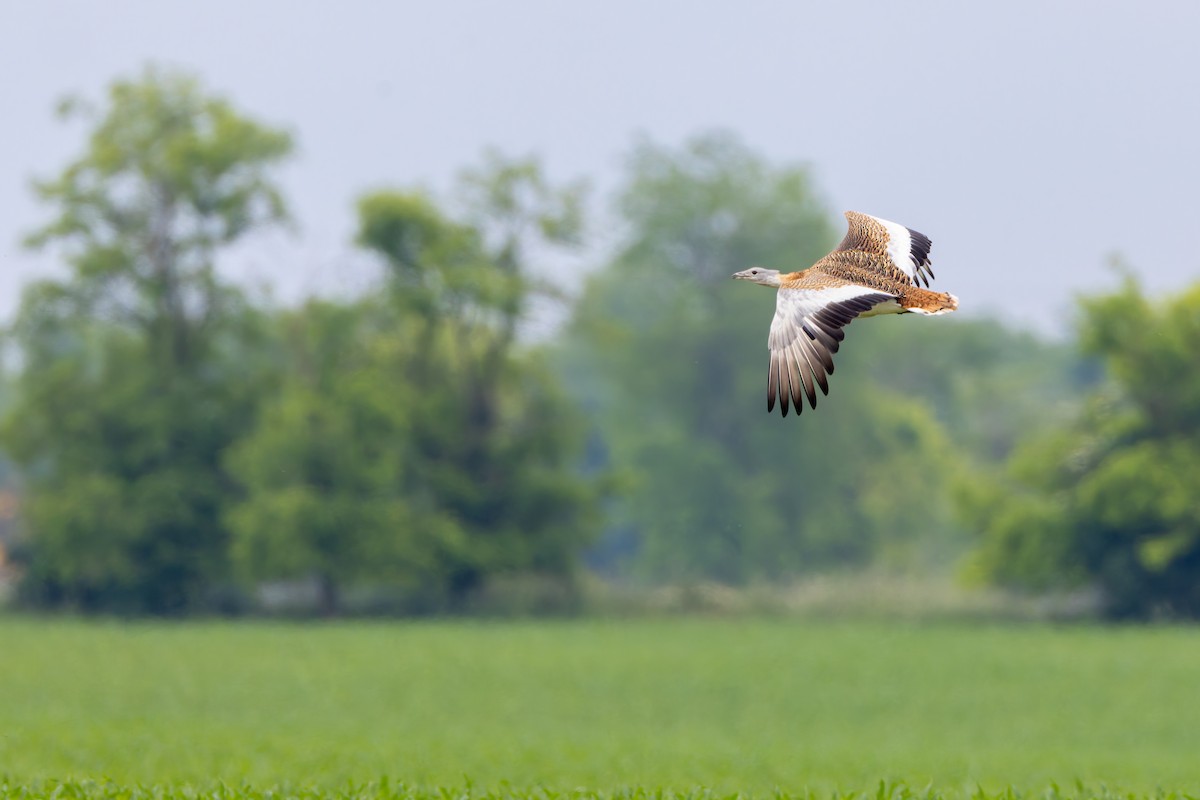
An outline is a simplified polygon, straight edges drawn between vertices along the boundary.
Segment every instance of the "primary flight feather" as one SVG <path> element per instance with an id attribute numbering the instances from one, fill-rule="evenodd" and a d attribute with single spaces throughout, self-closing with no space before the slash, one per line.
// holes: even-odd
<path id="1" fill-rule="evenodd" d="M 925 289 L 933 277 L 929 255 L 932 243 L 925 235 L 901 225 L 861 213 L 847 211 L 849 231 L 838 247 L 806 270 L 782 274 L 777 270 L 756 267 L 733 274 L 732 278 L 746 280 L 778 289 L 776 310 L 769 333 L 768 413 L 773 411 L 778 397 L 783 417 L 788 415 L 789 399 L 799 415 L 806 397 L 811 407 L 816 408 L 816 387 L 828 395 L 828 378 L 834 367 L 832 358 L 844 336 L 842 328 L 855 318 L 894 313 L 944 314 L 956 310 L 959 302 L 954 295 Z"/>

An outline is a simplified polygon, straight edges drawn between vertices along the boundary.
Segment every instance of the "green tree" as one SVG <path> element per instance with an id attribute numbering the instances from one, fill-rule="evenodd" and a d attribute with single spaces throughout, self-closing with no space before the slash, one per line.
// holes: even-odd
<path id="1" fill-rule="evenodd" d="M 1107 614 L 1115 617 L 1200 616 L 1200 458 L 1200 381 L 1193 366 L 1200 343 L 1200 285 L 1159 305 L 1149 301 L 1131 277 L 1118 292 L 1083 300 L 1080 339 L 1085 351 L 1102 360 L 1110 378 L 1071 424 L 1052 435 L 1024 440 L 1000 475 L 992 475 L 965 494 L 965 506 L 985 537 L 974 564 L 981 576 L 1000 583 L 1035 588 L 1093 585 L 1101 590 Z"/>
<path id="2" fill-rule="evenodd" d="M 857 351 L 862 326 L 877 325 L 898 339 L 925 320 L 883 318 L 850 327 L 831 394 L 814 413 L 785 419 L 765 413 L 766 339 L 775 299 L 773 292 L 731 283 L 730 274 L 755 263 L 787 270 L 805 268 L 828 250 L 837 238 L 803 168 L 772 168 L 730 135 L 714 134 L 697 138 L 677 152 L 644 143 L 634 151 L 619 207 L 627 230 L 624 245 L 610 264 L 591 279 L 579 304 L 562 360 L 571 384 L 593 411 L 606 462 L 624 470 L 631 488 L 617 510 L 614 542 L 633 542 L 630 568 L 651 579 L 709 578 L 732 583 L 789 577 L 816 569 L 864 564 L 886 551 L 902 562 L 914 538 L 952 528 L 951 507 L 942 488 L 956 461 L 943 432 L 924 402 L 905 397 L 876 376 L 880 362 L 858 371 L 847 366 L 869 354 Z"/>
<path id="3" fill-rule="evenodd" d="M 569 585 L 579 550 L 597 528 L 599 485 L 577 471 L 581 424 L 535 350 L 519 342 L 520 324 L 541 284 L 531 274 L 529 250 L 573 245 L 579 237 L 579 188 L 550 188 L 534 161 L 511 161 L 492 156 L 480 170 L 465 175 L 461 186 L 465 201 L 462 219 L 453 218 L 422 193 L 375 191 L 360 200 L 358 243 L 381 259 L 385 269 L 383 290 L 353 308 L 310 307 L 298 329 L 308 332 L 292 358 L 301 363 L 254 435 L 239 447 L 232 466 L 247 488 L 247 499 L 232 516 L 240 558 L 257 577 L 319 577 L 327 588 L 327 610 L 334 610 L 343 586 L 375 582 L 418 595 L 427 604 L 458 609 L 499 573 L 536 573 Z"/>
<path id="4" fill-rule="evenodd" d="M 261 322 L 237 291 L 220 280 L 214 268 L 218 253 L 256 230 L 284 219 L 284 203 L 269 173 L 292 149 L 289 135 L 246 118 L 225 99 L 206 94 L 194 79 L 150 69 L 137 79 L 114 82 L 101 112 L 90 112 L 81 100 L 64 104 L 64 113 L 89 115 L 94 124 L 84 152 L 56 178 L 35 184 L 39 197 L 56 208 L 55 219 L 28 239 L 31 246 L 56 248 L 70 269 L 66 278 L 33 284 L 25 292 L 13 333 L 23 368 L 0 437 L 26 476 L 27 566 L 21 594 L 30 602 L 93 611 L 177 613 L 201 604 L 226 574 L 226 529 L 220 521 L 229 486 L 221 467 L 222 452 L 245 431 L 265 378 L 260 353 Z"/>
<path id="5" fill-rule="evenodd" d="M 1081 355 L 1073 342 L 1051 340 L 1029 331 L 1013 329 L 996 320 L 973 318 L 966 314 L 939 318 L 934 325 L 906 324 L 899 330 L 891 326 L 868 324 L 855 331 L 854 356 L 838 366 L 839 372 L 872 380 L 870 373 L 879 364 L 903 365 L 889 372 L 884 389 L 925 401 L 964 457 L 978 464 L 996 464 L 1006 459 L 1021 439 L 1066 425 L 1078 412 L 1084 396 L 1100 377 L 1095 359 Z M 953 266 L 945 268 L 948 286 L 953 286 Z"/>
<path id="6" fill-rule="evenodd" d="M 447 589 L 453 600 L 477 590 L 489 573 L 520 570 L 569 577 L 581 546 L 596 532 L 599 484 L 580 475 L 574 465 L 581 442 L 580 422 L 537 352 L 520 346 L 516 335 L 534 297 L 548 288 L 532 271 L 531 253 L 576 247 L 582 234 L 582 185 L 553 188 L 533 159 L 509 160 L 491 153 L 480 168 L 465 172 L 460 185 L 465 221 L 450 220 L 420 196 L 384 192 L 365 196 L 360 204 L 359 244 L 383 258 L 393 303 L 399 313 L 421 302 L 418 344 L 410 363 L 412 384 L 426 389 L 413 409 L 414 456 L 418 490 L 461 526 L 467 545 L 447 567 Z"/>
<path id="7" fill-rule="evenodd" d="M 396 322 L 366 300 L 342 304 L 312 300 L 301 309 L 281 315 L 284 378 L 278 392 L 265 405 L 255 429 L 232 448 L 226 463 L 246 494 L 227 514 L 233 535 L 232 556 L 243 575 L 253 580 L 312 578 L 317 583 L 320 610 L 327 615 L 341 612 L 345 588 L 373 584 L 406 589 L 428 589 L 422 583 L 440 570 L 439 554 L 457 547 L 455 527 L 447 519 L 420 513 L 420 506 L 405 491 L 412 435 L 408 409 L 413 400 L 412 387 L 404 380 L 396 348 L 404 340 L 391 328 Z"/>

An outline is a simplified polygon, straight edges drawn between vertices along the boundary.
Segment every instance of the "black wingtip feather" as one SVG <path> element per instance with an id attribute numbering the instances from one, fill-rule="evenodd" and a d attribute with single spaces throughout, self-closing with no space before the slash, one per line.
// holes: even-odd
<path id="1" fill-rule="evenodd" d="M 769 364 L 768 387 L 768 402 L 767 407 L 769 413 L 773 411 L 776 398 L 776 389 L 778 382 L 778 368 L 776 359 L 772 357 Z"/>
<path id="2" fill-rule="evenodd" d="M 910 255 L 915 266 L 914 275 L 914 284 L 929 287 L 929 280 L 935 277 L 931 268 L 929 256 L 932 246 L 932 240 L 924 234 L 907 227 L 910 238 Z"/>
<path id="3" fill-rule="evenodd" d="M 907 227 L 910 238 L 910 252 L 916 263 L 920 264 L 928 260 L 932 245 L 931 239 L 922 233 Z"/>

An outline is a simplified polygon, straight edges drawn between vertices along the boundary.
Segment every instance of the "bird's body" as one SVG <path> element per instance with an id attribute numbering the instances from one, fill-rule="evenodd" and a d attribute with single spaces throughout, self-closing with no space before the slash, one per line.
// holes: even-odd
<path id="1" fill-rule="evenodd" d="M 800 414 L 805 396 L 813 409 L 816 405 L 816 386 L 828 395 L 828 375 L 833 373 L 832 353 L 836 353 L 843 338 L 842 328 L 855 318 L 894 313 L 944 314 L 957 309 L 957 297 L 923 288 L 933 276 L 929 259 L 931 241 L 924 235 L 900 225 L 857 212 L 845 212 L 850 229 L 838 248 L 805 270 L 783 274 L 776 270 L 753 268 L 737 273 L 732 277 L 778 288 L 777 305 L 769 336 L 771 356 L 768 389 L 768 412 L 772 411 L 778 396 L 783 416 L 788 415 L 789 397 Z"/>

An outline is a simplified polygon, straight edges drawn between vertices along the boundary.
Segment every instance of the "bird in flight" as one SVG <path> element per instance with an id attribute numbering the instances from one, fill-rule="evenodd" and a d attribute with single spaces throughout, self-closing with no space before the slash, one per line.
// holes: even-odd
<path id="1" fill-rule="evenodd" d="M 847 211 L 849 231 L 838 247 L 806 270 L 782 274 L 778 270 L 755 267 L 733 274 L 733 278 L 778 288 L 776 310 L 769 332 L 770 361 L 767 398 L 768 413 L 773 411 L 778 396 L 783 417 L 788 415 L 789 396 L 797 414 L 802 413 L 804 397 L 815 410 L 817 385 L 828 396 L 828 376 L 835 370 L 832 358 L 844 336 L 842 328 L 856 318 L 882 314 L 913 313 L 936 316 L 958 309 L 956 296 L 927 289 L 933 275 L 929 254 L 932 244 L 927 236 L 901 225 L 865 214 Z"/>

